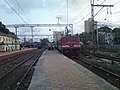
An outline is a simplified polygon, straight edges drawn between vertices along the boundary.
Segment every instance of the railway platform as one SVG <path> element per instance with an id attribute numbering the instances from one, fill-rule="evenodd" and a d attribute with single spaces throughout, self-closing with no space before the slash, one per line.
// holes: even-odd
<path id="1" fill-rule="evenodd" d="M 35 68 L 35 70 L 32 78 L 31 83 L 28 89 L 29 90 L 120 90 L 109 83 L 107 82 L 103 79 L 90 71 L 82 66 L 73 61 L 60 53 L 58 51 L 54 50 L 46 50 L 39 59 L 39 60 Z"/>
<path id="2" fill-rule="evenodd" d="M 37 48 L 25 48 L 21 50 L 12 51 L 0 53 L 0 59 L 4 59 L 9 57 L 14 56 L 21 53 L 26 52 L 28 52 L 32 50 L 35 50 Z"/>

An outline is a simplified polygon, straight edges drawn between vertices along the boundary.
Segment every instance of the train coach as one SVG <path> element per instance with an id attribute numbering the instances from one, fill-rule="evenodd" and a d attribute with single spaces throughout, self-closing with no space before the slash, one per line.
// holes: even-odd
<path id="1" fill-rule="evenodd" d="M 80 44 L 80 40 L 78 36 L 65 36 L 61 38 L 58 42 L 58 48 L 62 53 L 66 55 L 79 56 L 80 52 L 81 45 Z"/>

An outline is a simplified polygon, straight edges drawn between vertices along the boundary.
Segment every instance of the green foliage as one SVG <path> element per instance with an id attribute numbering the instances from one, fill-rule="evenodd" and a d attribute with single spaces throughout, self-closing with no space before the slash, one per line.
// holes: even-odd
<path id="1" fill-rule="evenodd" d="M 3 22 L 0 22 L 0 32 L 2 32 L 6 34 L 16 35 L 14 33 L 9 31 L 9 28 L 8 30 L 4 24 L 1 23 Z"/>
<path id="2" fill-rule="evenodd" d="M 90 33 L 83 32 L 85 33 L 82 33 L 79 35 L 80 39 L 81 42 L 86 43 L 88 41 L 92 41 L 93 39 L 93 32 L 88 32 Z"/>
<path id="3" fill-rule="evenodd" d="M 115 44 L 120 44 L 120 28 L 114 28 L 112 32 L 114 34 L 114 38 Z"/>
<path id="4" fill-rule="evenodd" d="M 76 35 L 75 33 L 75 36 L 79 36 L 78 32 Z"/>
<path id="5" fill-rule="evenodd" d="M 114 28 L 112 31 L 114 34 L 119 35 L 120 33 L 120 28 Z"/>
<path id="6" fill-rule="evenodd" d="M 10 33 L 9 34 L 14 35 L 16 34 L 12 32 L 8 32 Z"/>
<path id="7" fill-rule="evenodd" d="M 9 32 L 9 29 L 5 28 L 7 29 L 4 29 L 4 33 L 9 34 L 10 30 Z"/>
<path id="8" fill-rule="evenodd" d="M 45 39 L 41 39 L 41 44 L 42 46 L 46 46 L 48 42 L 49 42 L 47 38 L 43 38 Z"/>
<path id="9" fill-rule="evenodd" d="M 112 29 L 106 26 L 102 27 L 101 27 L 97 30 L 100 32 L 110 33 L 112 30 Z"/>

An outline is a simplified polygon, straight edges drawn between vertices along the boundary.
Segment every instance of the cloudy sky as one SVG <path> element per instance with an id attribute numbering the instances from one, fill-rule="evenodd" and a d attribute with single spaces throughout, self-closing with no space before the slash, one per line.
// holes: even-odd
<path id="1" fill-rule="evenodd" d="M 67 15 L 67 0 L 0 0 L 0 21 L 7 25 L 8 24 L 26 24 L 24 23 L 33 24 L 57 24 L 58 22 L 56 17 L 61 17 L 60 23 L 67 23 L 66 17 Z M 84 21 L 91 17 L 91 13 L 90 0 L 68 0 L 68 22 L 73 24 L 74 26 L 74 33 L 79 33 L 84 32 Z M 112 8 L 104 8 L 95 16 L 95 20 L 97 21 L 104 22 L 108 23 L 119 24 L 120 20 L 120 0 L 95 0 L 95 4 L 101 4 L 114 5 L 114 7 Z M 46 28 L 42 29 L 43 28 L 38 28 L 42 31 L 39 32 L 42 34 L 45 32 L 48 33 L 52 33 L 46 31 L 50 31 Z M 22 33 L 27 32 L 24 30 L 28 30 L 28 28 L 25 28 L 18 32 Z M 95 13 L 99 11 L 100 8 L 99 7 L 95 7 Z M 56 30 L 61 28 L 55 28 Z M 38 30 L 36 29 L 36 31 L 40 31 Z M 61 29 L 63 29 L 62 27 Z"/>

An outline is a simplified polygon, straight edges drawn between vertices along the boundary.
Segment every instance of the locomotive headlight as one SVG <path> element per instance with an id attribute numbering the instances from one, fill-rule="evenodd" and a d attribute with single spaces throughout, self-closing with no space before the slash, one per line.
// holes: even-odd
<path id="1" fill-rule="evenodd" d="M 61 47 L 71 47 L 68 45 L 64 45 Z"/>
<path id="2" fill-rule="evenodd" d="M 80 45 L 75 45 L 72 47 L 80 47 Z"/>

